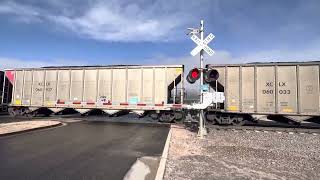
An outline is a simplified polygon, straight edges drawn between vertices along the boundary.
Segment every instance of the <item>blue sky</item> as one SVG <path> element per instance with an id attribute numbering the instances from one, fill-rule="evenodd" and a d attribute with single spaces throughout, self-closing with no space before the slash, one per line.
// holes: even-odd
<path id="1" fill-rule="evenodd" d="M 186 34 L 186 27 L 198 27 L 200 19 L 204 19 L 207 33 L 212 32 L 216 37 L 210 45 L 217 52 L 213 57 L 206 57 L 206 63 L 239 63 L 257 61 L 296 61 L 319 60 L 320 54 L 320 0 L 270 0 L 266 1 L 248 0 L 196 0 L 192 1 L 176 0 L 50 0 L 43 1 L 37 0 L 0 0 L 0 68 L 29 67 L 52 65 L 97 65 L 120 64 L 185 64 L 191 67 L 198 63 L 197 57 L 191 57 L 190 51 L 196 46 Z"/>

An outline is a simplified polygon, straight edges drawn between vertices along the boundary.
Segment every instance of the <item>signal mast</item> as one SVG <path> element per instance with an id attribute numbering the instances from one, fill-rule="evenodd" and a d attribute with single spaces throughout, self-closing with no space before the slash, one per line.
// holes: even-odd
<path id="1" fill-rule="evenodd" d="M 211 33 L 204 39 L 204 22 L 202 19 L 200 22 L 200 28 L 196 29 L 197 28 L 188 28 L 189 32 L 190 31 L 187 35 L 192 35 L 191 38 L 198 46 L 191 51 L 191 55 L 194 56 L 199 53 L 200 53 L 200 67 L 199 69 L 195 68 L 190 71 L 187 77 L 187 81 L 190 83 L 193 83 L 200 78 L 200 102 L 202 105 L 203 101 L 203 92 L 209 90 L 209 88 L 208 84 L 204 85 L 204 70 L 206 74 L 206 79 L 209 81 L 214 80 L 217 75 L 216 72 L 210 71 L 206 71 L 204 68 L 204 63 L 203 65 L 204 57 L 204 51 L 211 56 L 215 53 L 214 52 L 208 45 L 208 43 L 212 41 L 212 40 L 215 36 Z M 207 133 L 207 131 L 205 127 L 204 114 L 203 110 L 202 108 L 199 112 L 199 126 L 198 137 L 203 138 Z M 196 35 L 200 34 L 200 40 L 198 36 Z M 199 77 L 199 73 L 200 71 L 200 75 Z"/>

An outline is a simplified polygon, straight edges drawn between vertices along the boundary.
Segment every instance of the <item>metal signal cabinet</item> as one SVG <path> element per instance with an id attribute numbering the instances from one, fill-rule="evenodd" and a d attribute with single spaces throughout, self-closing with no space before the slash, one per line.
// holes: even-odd
<path id="1" fill-rule="evenodd" d="M 29 107 L 34 110 L 45 106 L 55 112 L 65 108 L 74 108 L 80 112 L 84 112 L 93 109 L 111 110 L 121 110 L 125 109 L 132 110 L 169 110 L 183 104 L 183 79 L 184 65 L 169 65 L 165 66 L 106 66 L 84 67 L 56 67 L 23 69 L 14 69 L 14 86 L 11 106 L 16 107 Z"/>
<path id="2" fill-rule="evenodd" d="M 304 62 L 300 63 L 260 63 L 238 64 L 229 64 L 219 65 L 209 64 L 206 68 L 215 69 L 219 72 L 219 78 L 216 84 L 212 84 L 210 91 L 216 91 L 224 92 L 226 99 L 223 106 L 221 106 L 223 111 L 233 113 L 260 114 L 272 114 L 287 115 L 320 116 L 319 89 L 319 62 Z"/>

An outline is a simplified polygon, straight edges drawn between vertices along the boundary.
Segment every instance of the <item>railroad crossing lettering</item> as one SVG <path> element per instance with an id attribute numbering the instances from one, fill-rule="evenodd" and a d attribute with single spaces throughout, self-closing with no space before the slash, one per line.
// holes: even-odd
<path id="1" fill-rule="evenodd" d="M 193 40 L 198 46 L 191 51 L 191 55 L 194 56 L 199 53 L 202 49 L 208 54 L 211 56 L 215 53 L 214 52 L 208 45 L 214 38 L 215 37 L 211 32 L 203 41 L 196 36 L 197 35 L 193 35 L 191 36 L 191 40 Z"/>

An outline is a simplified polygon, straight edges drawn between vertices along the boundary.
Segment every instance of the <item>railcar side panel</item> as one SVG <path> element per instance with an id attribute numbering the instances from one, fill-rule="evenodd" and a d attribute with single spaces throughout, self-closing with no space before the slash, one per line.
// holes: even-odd
<path id="1" fill-rule="evenodd" d="M 241 67 L 240 74 L 241 72 L 241 84 L 240 82 L 241 88 L 241 108 L 242 112 L 251 113 L 255 112 L 254 111 L 254 82 L 254 67 Z"/>
<path id="2" fill-rule="evenodd" d="M 99 102 L 101 106 L 103 102 L 104 103 L 107 103 L 112 101 L 112 77 L 113 73 L 111 72 L 114 70 L 110 69 L 99 69 L 98 78 L 98 104 Z"/>
<path id="3" fill-rule="evenodd" d="M 239 67 L 228 67 L 227 85 L 228 85 L 227 93 L 228 105 L 227 107 L 228 111 L 235 111 L 235 112 L 239 111 L 240 95 L 239 88 L 240 90 L 239 73 Z"/>
<path id="4" fill-rule="evenodd" d="M 77 104 L 82 101 L 83 91 L 83 87 L 84 83 L 83 82 L 84 70 L 71 70 L 71 78 L 70 101 Z"/>
<path id="5" fill-rule="evenodd" d="M 117 104 L 118 104 L 126 102 L 126 86 L 127 86 L 126 82 L 126 78 L 127 74 L 126 69 L 114 69 L 113 71 L 112 88 L 112 103 Z"/>
<path id="6" fill-rule="evenodd" d="M 16 71 L 15 73 L 15 77 L 14 90 L 15 90 L 13 96 L 13 102 L 18 105 L 21 105 L 22 103 L 23 84 L 23 81 L 24 73 L 21 69 L 20 71 Z"/>
<path id="7" fill-rule="evenodd" d="M 41 106 L 43 105 L 43 101 L 45 78 L 44 80 L 45 71 L 37 70 L 35 71 L 33 71 L 33 75 L 32 92 L 31 101 L 31 105 L 37 106 Z"/>
<path id="8" fill-rule="evenodd" d="M 91 103 L 96 102 L 97 98 L 97 76 L 98 70 L 85 70 L 84 73 L 85 73 L 84 78 L 84 84 L 83 101 Z"/>
<path id="9" fill-rule="evenodd" d="M 45 85 L 44 105 L 47 106 L 54 106 L 56 102 L 57 92 L 57 76 L 58 74 L 56 70 L 46 70 Z"/>
<path id="10" fill-rule="evenodd" d="M 257 100 L 257 110 L 258 112 L 267 113 L 274 113 L 275 111 L 275 68 L 272 66 L 267 66 L 265 67 L 257 67 L 257 77 L 256 75 L 257 81 L 257 90 L 256 88 L 257 97 L 256 102 Z"/>
<path id="11" fill-rule="evenodd" d="M 278 86 L 277 93 L 277 100 L 278 100 L 277 104 L 277 108 L 276 112 L 287 114 L 293 114 L 297 113 L 297 82 L 296 67 L 294 66 L 278 66 L 277 69 L 277 88 Z"/>
<path id="12" fill-rule="evenodd" d="M 300 91 L 299 97 L 300 95 L 300 109 L 301 113 L 308 114 L 319 114 L 319 66 L 300 66 L 299 69 L 299 73 Z"/>
<path id="13" fill-rule="evenodd" d="M 154 84 L 154 72 L 152 68 L 145 68 L 147 69 L 143 69 L 143 99 L 142 103 L 149 104 L 153 104 L 153 100 Z"/>
<path id="14" fill-rule="evenodd" d="M 23 92 L 22 105 L 30 105 L 31 102 L 30 101 L 32 94 L 32 83 L 33 75 L 33 71 L 24 71 L 24 85 Z"/>
<path id="15" fill-rule="evenodd" d="M 70 90 L 71 70 L 58 70 L 58 77 L 57 94 L 57 98 L 58 104 L 62 104 L 69 101 L 70 94 Z"/>
<path id="16" fill-rule="evenodd" d="M 155 69 L 155 85 L 154 94 L 155 94 L 154 98 L 155 104 L 160 104 L 164 103 L 164 99 L 165 99 L 167 95 L 166 82 L 166 73 L 165 69 Z"/>

